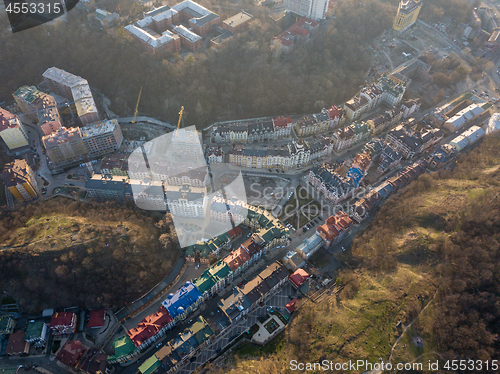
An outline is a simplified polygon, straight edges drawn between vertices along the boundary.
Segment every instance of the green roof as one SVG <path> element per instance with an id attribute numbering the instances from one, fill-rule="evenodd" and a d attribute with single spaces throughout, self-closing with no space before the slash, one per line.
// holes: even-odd
<path id="1" fill-rule="evenodd" d="M 153 355 L 142 364 L 139 368 L 140 373 L 145 374 L 150 374 L 152 373 L 162 365 L 155 355 Z"/>
<path id="2" fill-rule="evenodd" d="M 278 238 L 282 236 L 282 231 L 276 227 L 273 227 L 265 232 L 262 236 L 265 241 L 267 242 L 271 241 L 276 238 Z"/>
<path id="3" fill-rule="evenodd" d="M 26 102 L 32 103 L 44 93 L 41 92 L 33 86 L 22 86 L 13 94 L 15 97 L 19 97 L 23 98 Z"/>
<path id="4" fill-rule="evenodd" d="M 206 269 L 199 278 L 195 279 L 194 282 L 193 282 L 200 292 L 203 294 L 207 291 L 211 289 L 215 284 L 214 279 Z"/>
<path id="5" fill-rule="evenodd" d="M 225 261 L 221 260 L 215 264 L 207 270 L 212 276 L 218 280 L 225 278 L 231 273 L 231 269 L 227 264 Z"/>
<path id="6" fill-rule="evenodd" d="M 116 339 L 113 343 L 113 350 L 114 348 L 115 355 L 111 356 L 108 357 L 108 361 L 114 359 L 128 355 L 136 350 L 135 346 L 131 340 L 128 335 L 125 335 L 121 337 Z"/>
<path id="7" fill-rule="evenodd" d="M 28 322 L 27 326 L 26 326 L 24 338 L 27 342 L 28 341 L 34 338 L 38 338 L 41 337 L 44 325 L 45 324 L 41 321 L 35 321 L 31 322 Z"/>

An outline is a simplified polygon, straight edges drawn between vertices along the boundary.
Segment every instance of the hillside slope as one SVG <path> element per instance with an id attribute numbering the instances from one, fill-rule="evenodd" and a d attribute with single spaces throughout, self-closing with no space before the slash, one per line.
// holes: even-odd
<path id="1" fill-rule="evenodd" d="M 216 372 L 244 373 L 248 372 L 275 373 L 291 372 L 290 360 L 301 362 L 318 362 L 325 359 L 340 362 L 362 359 L 373 363 L 381 361 L 425 363 L 440 360 L 442 368 L 446 359 L 496 359 L 500 351 L 497 334 L 500 329 L 500 277 L 497 271 L 500 261 L 500 137 L 490 137 L 458 160 L 455 170 L 424 175 L 385 203 L 368 229 L 354 241 L 352 251 L 341 260 L 350 263 L 351 270 L 343 270 L 338 281 L 346 286 L 340 294 L 331 296 L 319 305 L 305 300 L 287 330 L 271 348 L 257 349 L 244 345 L 236 350 L 236 355 L 226 360 L 227 367 Z M 360 366 L 359 370 L 338 372 L 362 372 L 366 369 Z"/>
<path id="2" fill-rule="evenodd" d="M 77 305 L 88 308 L 106 306 L 122 307 L 125 302 L 131 302 L 148 290 L 167 275 L 175 262 L 178 252 L 176 239 L 171 243 L 170 225 L 164 219 L 154 218 L 139 210 L 113 204 L 90 205 L 72 201 L 64 198 L 57 198 L 28 206 L 15 212 L 3 212 L 0 223 L 0 291 L 5 291 L 16 299 L 25 311 L 32 313 L 48 307 L 69 306 Z"/>

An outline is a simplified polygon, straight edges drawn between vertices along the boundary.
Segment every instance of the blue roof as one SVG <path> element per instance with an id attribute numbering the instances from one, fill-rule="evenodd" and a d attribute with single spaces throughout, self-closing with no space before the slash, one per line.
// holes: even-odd
<path id="1" fill-rule="evenodd" d="M 192 282 L 188 281 L 174 294 L 170 294 L 162 303 L 162 304 L 167 310 L 173 319 L 174 317 L 181 314 L 203 296 L 198 289 Z"/>
<path id="2" fill-rule="evenodd" d="M 353 179 L 356 185 L 359 185 L 360 182 L 363 177 L 363 172 L 358 168 L 350 168 L 348 171 L 347 176 L 348 176 L 352 179 Z"/>

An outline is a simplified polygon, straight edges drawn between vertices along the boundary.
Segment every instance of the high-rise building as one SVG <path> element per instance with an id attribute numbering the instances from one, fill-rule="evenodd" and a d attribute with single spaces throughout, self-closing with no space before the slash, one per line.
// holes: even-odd
<path id="1" fill-rule="evenodd" d="M 3 171 L 3 179 L 5 185 L 16 199 L 21 201 L 28 200 L 38 197 L 38 185 L 34 174 L 32 170 L 25 160 L 21 159 L 18 159 L 13 162 L 6 164 Z"/>
<path id="2" fill-rule="evenodd" d="M 422 6 L 422 0 L 401 0 L 398 8 L 398 12 L 393 26 L 394 30 L 399 31 L 403 31 L 415 23 L 419 14 L 420 10 Z"/>
<path id="3" fill-rule="evenodd" d="M 311 19 L 316 20 L 325 19 L 326 15 L 326 12 L 328 8 L 329 0 L 285 0 L 285 9 L 298 15 L 307 17 Z"/>
<path id="4" fill-rule="evenodd" d="M 4 109 L 0 108 L 0 135 L 10 150 L 12 150 L 28 146 L 28 140 L 29 138 L 23 126 L 16 115 L 11 113 Z"/>
<path id="5" fill-rule="evenodd" d="M 80 128 L 71 128 L 67 129 L 63 127 L 59 129 L 55 133 L 43 137 L 42 141 L 49 157 L 56 167 L 60 167 L 84 160 L 86 158 L 95 158 L 116 151 L 120 148 L 123 138 L 120 126 L 117 120 L 112 120 L 102 121 Z"/>
<path id="6" fill-rule="evenodd" d="M 82 137 L 90 158 L 94 158 L 105 154 L 117 151 L 120 147 L 123 139 L 121 128 L 117 120 L 110 120 L 97 122 L 81 128 Z"/>
<path id="7" fill-rule="evenodd" d="M 59 167 L 75 162 L 84 160 L 88 153 L 86 146 L 85 146 L 80 128 L 68 128 L 62 127 L 54 133 L 43 137 L 42 141 L 46 150 L 49 159 L 53 162 L 54 166 Z"/>
<path id="8" fill-rule="evenodd" d="M 74 102 L 80 121 L 84 124 L 92 123 L 99 120 L 98 112 L 87 80 L 52 66 L 44 72 L 43 76 L 50 89 L 57 94 Z"/>
<path id="9" fill-rule="evenodd" d="M 15 100 L 22 112 L 34 121 L 38 121 L 40 127 L 44 133 L 44 135 L 48 135 L 58 130 L 61 126 L 61 121 L 57 106 L 56 100 L 52 96 L 42 92 L 33 86 L 21 86 L 13 95 Z"/>

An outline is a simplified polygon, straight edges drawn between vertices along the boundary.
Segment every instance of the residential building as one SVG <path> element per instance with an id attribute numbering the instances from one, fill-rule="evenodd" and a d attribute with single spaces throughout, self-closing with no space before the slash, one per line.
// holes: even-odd
<path id="1" fill-rule="evenodd" d="M 295 124 L 295 131 L 298 136 L 303 137 L 311 135 L 321 131 L 325 131 L 329 127 L 330 123 L 329 124 L 330 116 L 326 113 L 322 112 L 314 115 L 305 116 L 297 120 Z"/>
<path id="2" fill-rule="evenodd" d="M 188 314 L 196 309 L 202 303 L 203 299 L 201 292 L 198 289 L 192 282 L 188 281 L 178 290 L 173 294 L 169 294 L 167 298 L 162 302 L 162 306 L 166 309 L 172 318 L 174 323 L 180 320 L 185 319 Z"/>
<path id="3" fill-rule="evenodd" d="M 99 121 L 99 115 L 87 80 L 58 68 L 53 67 L 46 70 L 43 75 L 50 89 L 59 95 L 66 98 L 74 103 L 79 119 L 83 125 Z"/>
<path id="4" fill-rule="evenodd" d="M 379 165 L 376 171 L 381 174 L 385 173 L 388 170 L 398 165 L 402 158 L 402 154 L 393 149 L 392 145 L 386 145 L 380 156 L 380 160 Z"/>
<path id="5" fill-rule="evenodd" d="M 301 17 L 296 23 L 280 34 L 272 39 L 271 45 L 275 50 L 285 52 L 285 53 L 292 49 L 295 43 L 299 41 L 305 41 L 309 39 L 311 35 L 319 25 L 319 22 L 305 17 Z M 324 0 L 310 0 L 313 1 L 326 1 Z M 294 2 L 295 0 L 285 0 Z M 309 1 L 307 0 L 297 0 L 300 1 Z"/>
<path id="6" fill-rule="evenodd" d="M 232 279 L 230 275 L 232 272 L 231 268 L 227 264 L 227 263 L 221 260 L 216 263 L 203 272 L 202 275 L 193 281 L 194 284 L 202 294 L 205 300 L 213 296 L 220 291 L 229 284 Z"/>
<path id="7" fill-rule="evenodd" d="M 28 147 L 29 143 L 29 138 L 27 133 L 23 126 L 16 115 L 11 113 L 4 109 L 0 108 L 0 136 L 10 150 L 18 150 L 24 147 Z"/>
<path id="8" fill-rule="evenodd" d="M 253 16 L 246 12 L 243 11 L 227 19 L 222 22 L 222 28 L 230 33 L 237 34 L 248 30 L 250 21 L 252 20 Z"/>
<path id="9" fill-rule="evenodd" d="M 440 146 L 429 156 L 427 160 L 429 164 L 429 168 L 432 170 L 436 170 L 445 165 L 449 161 L 453 158 L 453 157 L 458 151 L 456 147 L 450 144 L 444 144 Z"/>
<path id="10" fill-rule="evenodd" d="M 164 186 L 164 191 L 167 198 L 168 209 L 172 215 L 182 217 L 205 218 L 205 216 L 208 204 L 208 200 L 205 188 L 193 187 L 188 185 L 178 186 Z"/>
<path id="11" fill-rule="evenodd" d="M 473 119 L 477 116 L 484 112 L 484 109 L 480 106 L 476 104 L 471 104 L 464 109 L 460 111 L 450 118 L 446 120 L 443 126 L 446 129 L 451 132 L 454 132 L 461 128 L 464 125 Z"/>
<path id="12" fill-rule="evenodd" d="M 77 317 L 75 313 L 65 312 L 57 312 L 52 315 L 50 326 L 53 336 L 60 335 L 73 334 L 76 330 L 76 323 Z"/>
<path id="13" fill-rule="evenodd" d="M 485 135 L 485 132 L 481 127 L 477 126 L 472 126 L 467 130 L 462 133 L 462 136 L 466 137 L 468 140 L 470 145 L 474 143 Z"/>
<path id="14" fill-rule="evenodd" d="M 227 297 L 219 301 L 218 305 L 221 310 L 228 318 L 231 323 L 238 321 L 242 317 L 251 309 L 252 303 L 246 296 L 239 287 L 234 287 L 231 294 Z"/>
<path id="15" fill-rule="evenodd" d="M 47 324 L 40 320 L 36 321 L 31 319 L 27 324 L 25 329 L 24 340 L 35 346 L 37 348 L 42 348 L 46 345 L 48 337 L 49 328 Z"/>
<path id="16" fill-rule="evenodd" d="M 108 28 L 114 25 L 120 18 L 118 14 L 116 13 L 111 13 L 103 9 L 96 9 L 94 16 L 99 22 L 103 28 Z"/>
<path id="17" fill-rule="evenodd" d="M 13 333 L 14 329 L 16 325 L 16 320 L 11 317 L 12 316 L 3 315 L 1 316 L 0 317 L 0 337 Z"/>
<path id="18" fill-rule="evenodd" d="M 144 14 L 144 18 L 124 28 L 150 53 L 160 53 L 165 51 L 174 52 L 180 51 L 182 46 L 194 51 L 202 47 L 202 38 L 206 36 L 212 27 L 220 23 L 220 17 L 202 6 L 190 0 L 186 0 L 171 7 L 167 5 L 156 8 Z M 189 28 L 181 24 L 181 23 L 188 24 Z"/>
<path id="19" fill-rule="evenodd" d="M 288 272 L 280 263 L 274 262 L 265 269 L 254 278 L 241 287 L 240 286 L 242 292 L 254 306 L 263 301 L 271 294 L 277 290 L 280 286 L 284 284 L 288 278 Z"/>
<path id="20" fill-rule="evenodd" d="M 322 238 L 327 248 L 341 240 L 349 228 L 352 223 L 352 221 L 347 214 L 339 210 L 336 214 L 329 217 L 324 224 L 318 227 L 317 230 L 318 235 Z"/>
<path id="21" fill-rule="evenodd" d="M 104 309 L 100 309 L 96 310 L 91 310 L 89 313 L 89 317 L 87 327 L 90 329 L 99 329 L 103 327 L 104 325 L 105 316 L 106 314 Z"/>
<path id="22" fill-rule="evenodd" d="M 224 153 L 221 146 L 214 146 L 209 148 L 207 152 L 207 160 L 209 164 L 218 164 L 223 162 L 224 160 Z"/>
<path id="23" fill-rule="evenodd" d="M 290 274 L 289 280 L 293 287 L 297 289 L 301 287 L 307 280 L 309 278 L 309 274 L 303 269 L 299 268 L 291 275 Z"/>
<path id="24" fill-rule="evenodd" d="M 300 16 L 304 16 L 310 18 L 314 20 L 318 20 L 325 19 L 328 8 L 329 0 L 285 0 L 285 9 L 289 12 L 295 13 Z"/>
<path id="25" fill-rule="evenodd" d="M 353 206 L 351 212 L 350 217 L 359 224 L 363 219 L 367 218 L 370 210 L 381 200 L 381 196 L 379 192 L 375 190 L 371 190 L 366 196 L 356 201 Z"/>
<path id="26" fill-rule="evenodd" d="M 336 204 L 354 193 L 357 189 L 359 185 L 353 175 L 349 175 L 343 176 L 339 174 L 339 171 L 342 167 L 342 165 L 333 163 L 325 163 L 325 164 L 312 168 L 309 173 L 307 178 L 310 185 L 311 185 L 329 201 L 333 204 Z"/>
<path id="27" fill-rule="evenodd" d="M 106 174 L 114 176 L 121 176 L 128 177 L 128 155 L 124 153 L 115 153 L 106 156 L 102 159 L 100 167 L 102 174 L 106 175 Z"/>
<path id="28" fill-rule="evenodd" d="M 127 334 L 114 340 L 112 344 L 114 355 L 108 356 L 107 360 L 110 364 L 119 363 L 123 365 L 129 362 L 140 355 L 142 353 L 135 346 Z"/>
<path id="29" fill-rule="evenodd" d="M 9 356 L 17 356 L 23 354 L 29 354 L 30 343 L 24 340 L 24 330 L 19 330 L 15 332 L 10 334 L 8 340 L 7 345 L 5 349 L 5 353 Z"/>
<path id="30" fill-rule="evenodd" d="M 313 235 L 305 239 L 300 245 L 295 248 L 295 252 L 301 256 L 303 260 L 307 260 L 318 250 L 319 250 L 324 243 L 323 239 L 319 236 L 317 230 Z"/>
<path id="31" fill-rule="evenodd" d="M 154 373 L 157 369 L 161 367 L 161 361 L 159 361 L 156 355 L 152 356 L 143 362 L 142 366 L 141 364 L 138 369 L 141 374 L 150 374 Z"/>
<path id="32" fill-rule="evenodd" d="M 50 160 L 56 168 L 65 166 L 74 163 L 79 163 L 84 160 L 88 155 L 88 150 L 83 140 L 82 133 L 80 128 L 68 128 L 62 127 L 55 132 L 55 133 L 42 137 L 42 142 Z"/>
<path id="33" fill-rule="evenodd" d="M 73 341 L 67 340 L 66 342 L 57 354 L 56 358 L 64 364 L 73 368 L 77 367 L 87 351 L 87 348 L 78 340 Z"/>
<path id="34" fill-rule="evenodd" d="M 413 157 L 442 139 L 443 135 L 442 131 L 437 129 L 416 131 L 417 124 L 414 119 L 410 119 L 410 120 L 398 126 L 387 134 L 386 140 L 393 148 L 397 152 L 402 153 L 403 157 L 407 159 L 413 158 Z"/>
<path id="35" fill-rule="evenodd" d="M 30 167 L 24 159 L 17 159 L 13 162 L 5 164 L 3 171 L 3 181 L 5 186 L 17 200 L 22 201 L 30 200 L 38 197 L 39 193 L 39 189 L 35 175 Z"/>
<path id="36" fill-rule="evenodd" d="M 47 135 L 55 131 L 61 127 L 61 121 L 57 107 L 57 103 L 53 97 L 40 91 L 33 86 L 21 86 L 13 95 L 15 100 L 22 112 L 34 121 L 36 121 L 46 136 Z"/>
<path id="37" fill-rule="evenodd" d="M 422 7 L 422 0 L 401 0 L 399 5 L 397 14 L 393 26 L 394 30 L 399 31 L 403 31 L 415 23 Z"/>
<path id="38" fill-rule="evenodd" d="M 123 137 L 120 125 L 116 119 L 96 122 L 87 126 L 80 128 L 83 142 L 87 149 L 88 157 L 95 158 L 105 154 L 118 151 L 123 141 Z"/>
<path id="39" fill-rule="evenodd" d="M 368 138 L 372 130 L 371 124 L 367 122 L 355 122 L 347 127 L 340 129 L 333 133 L 332 138 L 333 146 L 336 151 L 341 151 L 341 150 L 352 146 Z"/>
<path id="40" fill-rule="evenodd" d="M 461 151 L 470 144 L 469 140 L 464 136 L 463 135 L 459 135 L 452 140 L 450 141 L 450 145 L 456 148 L 456 149 L 459 153 Z"/>
<path id="41" fill-rule="evenodd" d="M 85 188 L 87 191 L 87 197 L 96 199 L 100 201 L 116 200 L 121 201 L 134 201 L 132 187 L 128 178 L 121 176 L 114 176 L 107 174 L 94 174 L 91 179 L 87 179 L 85 183 Z"/>
<path id="42" fill-rule="evenodd" d="M 401 108 L 402 112 L 403 112 L 402 117 L 406 119 L 411 117 L 416 111 L 420 110 L 421 102 L 419 98 L 415 99 L 411 99 L 407 100 L 401 104 Z"/>
<path id="43" fill-rule="evenodd" d="M 108 367 L 107 362 L 108 355 L 94 348 L 90 350 L 81 366 L 81 370 L 89 374 L 110 374 L 111 372 L 110 368 Z"/>
<path id="44" fill-rule="evenodd" d="M 293 271 L 297 270 L 298 268 L 302 268 L 305 264 L 305 262 L 298 252 L 294 251 L 296 250 L 290 250 L 283 258 L 283 262 L 284 266 Z"/>
<path id="45" fill-rule="evenodd" d="M 164 336 L 167 330 L 173 327 L 174 323 L 173 319 L 165 308 L 162 305 L 156 312 L 147 316 L 134 328 L 127 331 L 127 334 L 135 346 L 137 348 L 141 350 L 145 349 L 161 337 Z"/>
<path id="46" fill-rule="evenodd" d="M 290 136 L 293 122 L 291 117 L 288 117 L 280 116 L 272 119 L 275 134 L 275 138 L 281 138 Z"/>

